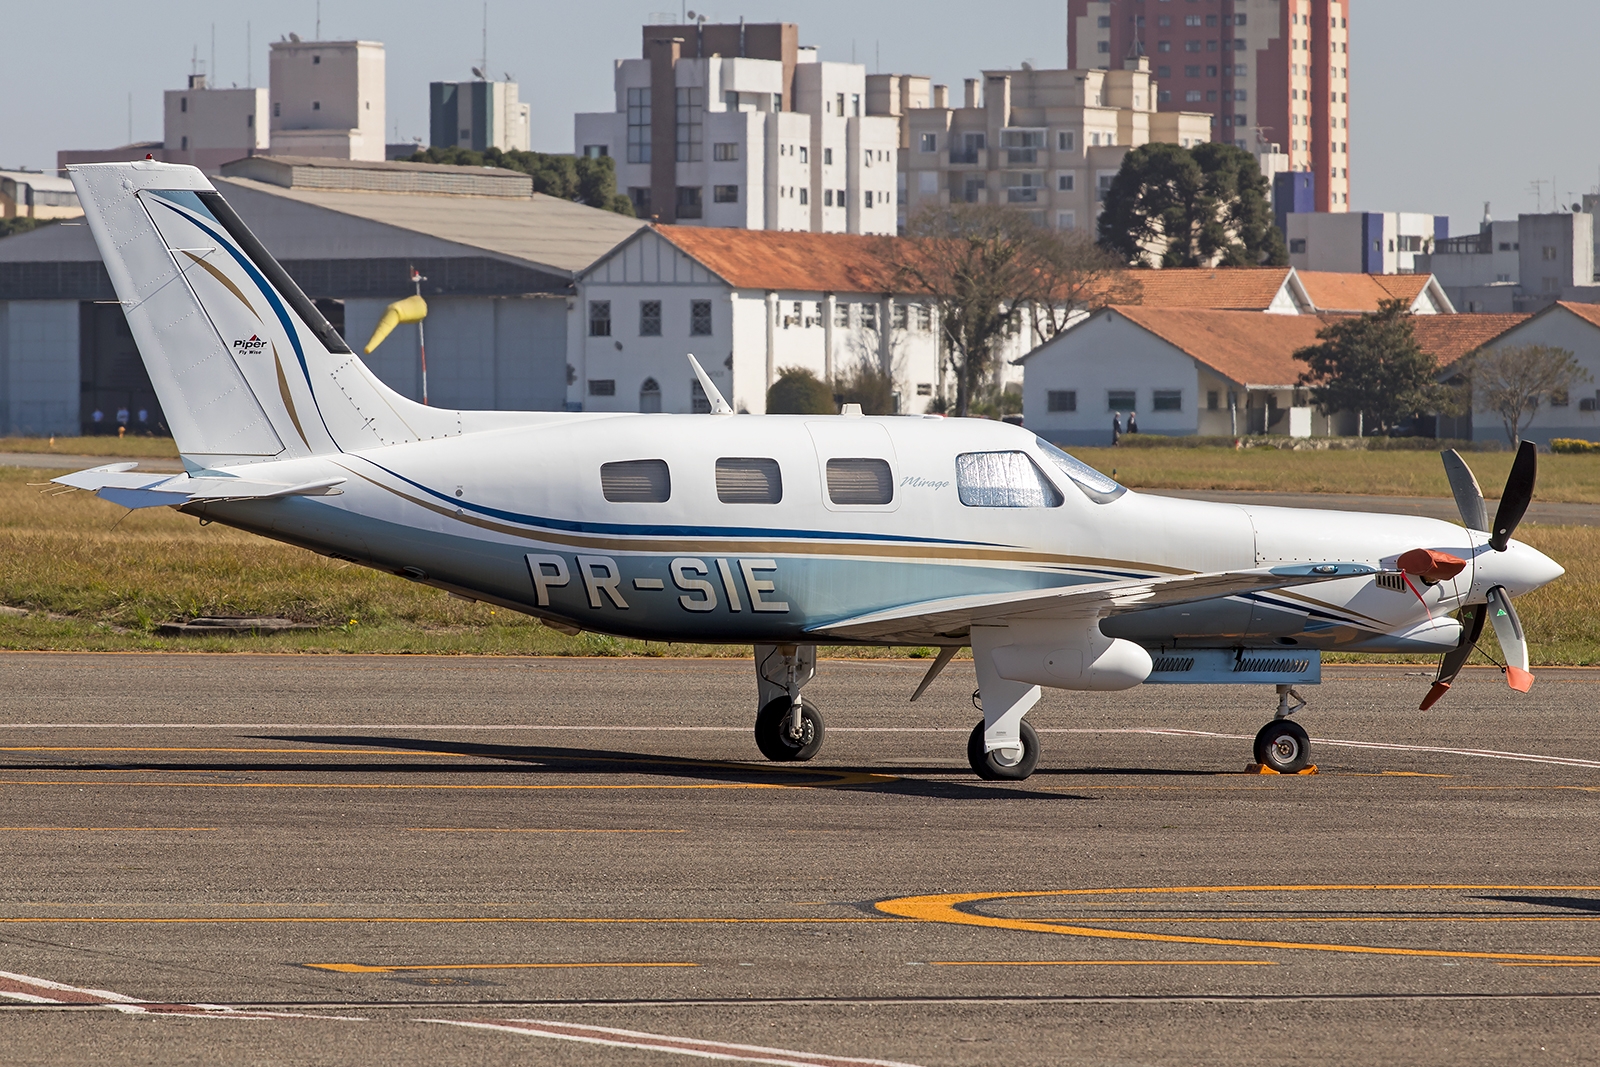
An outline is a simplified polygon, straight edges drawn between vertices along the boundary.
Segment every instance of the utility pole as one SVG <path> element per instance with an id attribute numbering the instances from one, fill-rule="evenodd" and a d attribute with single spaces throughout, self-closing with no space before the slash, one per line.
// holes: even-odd
<path id="1" fill-rule="evenodd" d="M 423 405 L 429 405 L 428 394 L 425 343 L 425 334 L 424 323 L 420 318 L 417 323 L 419 334 L 419 347 L 421 378 L 421 397 Z M 415 287 L 416 295 L 420 297 L 420 283 L 428 279 L 413 267 L 411 273 L 411 278 Z"/>

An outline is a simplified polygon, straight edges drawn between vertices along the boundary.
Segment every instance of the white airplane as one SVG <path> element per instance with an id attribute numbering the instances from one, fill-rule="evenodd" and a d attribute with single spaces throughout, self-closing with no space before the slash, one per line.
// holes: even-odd
<path id="1" fill-rule="evenodd" d="M 823 744 L 824 719 L 802 690 L 815 674 L 817 643 L 939 647 L 915 701 L 962 646 L 973 648 L 982 713 L 967 745 L 971 767 L 984 779 L 1025 779 L 1037 765 L 1040 740 L 1024 718 L 1046 687 L 1078 691 L 1122 690 L 1145 682 L 1275 685 L 1278 711 L 1254 741 L 1256 762 L 1282 774 L 1308 767 L 1309 737 L 1289 715 L 1306 704 L 1295 687 L 1319 682 L 1321 652 L 1443 653 L 1425 708 L 1449 688 L 1492 617 L 1512 689 L 1529 688 L 1528 651 L 1511 599 L 1559 578 L 1562 567 L 1511 536 L 1534 491 L 1535 449 L 1522 445 L 1491 528 L 1477 483 L 1457 454 L 1444 454 L 1464 525 L 1422 518 L 1209 503 L 1136 494 L 1025 430 L 1000 423 L 932 417 L 736 416 L 694 362 L 714 412 L 704 415 L 460 411 L 417 405 L 384 386 L 353 353 L 197 168 L 140 162 L 72 167 L 73 182 L 185 464 L 184 475 L 144 474 L 118 463 L 55 479 L 130 508 L 165 506 L 533 616 L 566 633 L 587 630 L 642 639 L 752 644 L 757 677 L 756 744 L 772 760 L 809 760 Z"/>

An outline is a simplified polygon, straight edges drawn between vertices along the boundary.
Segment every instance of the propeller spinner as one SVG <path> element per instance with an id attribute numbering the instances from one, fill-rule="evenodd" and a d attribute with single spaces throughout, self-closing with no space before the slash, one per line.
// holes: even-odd
<path id="1" fill-rule="evenodd" d="M 1534 680 L 1529 668 L 1528 648 L 1523 628 L 1506 587 L 1496 584 L 1487 591 L 1485 603 L 1463 605 L 1459 617 L 1463 629 L 1459 644 L 1442 657 L 1435 681 L 1419 707 L 1426 711 L 1444 695 L 1469 659 L 1484 628 L 1485 620 L 1491 620 L 1506 661 L 1504 671 L 1511 689 L 1527 693 Z M 1485 501 L 1477 480 L 1463 458 L 1452 448 L 1441 453 L 1445 468 L 1463 523 L 1468 529 L 1490 534 L 1488 545 L 1497 553 L 1508 552 L 1513 534 L 1531 502 L 1536 481 L 1537 447 L 1530 441 L 1521 442 L 1491 527 L 1488 520 Z"/>

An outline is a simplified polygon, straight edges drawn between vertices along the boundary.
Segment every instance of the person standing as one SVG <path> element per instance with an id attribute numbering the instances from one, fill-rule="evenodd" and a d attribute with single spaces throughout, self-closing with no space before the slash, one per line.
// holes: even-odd
<path id="1" fill-rule="evenodd" d="M 1120 411 L 1114 411 L 1113 415 L 1112 436 L 1112 446 L 1115 447 L 1119 445 L 1122 432 L 1121 416 Z"/>
<path id="2" fill-rule="evenodd" d="M 1137 415 L 1136 411 L 1130 411 L 1127 430 L 1130 435 L 1138 433 L 1137 419 Z"/>

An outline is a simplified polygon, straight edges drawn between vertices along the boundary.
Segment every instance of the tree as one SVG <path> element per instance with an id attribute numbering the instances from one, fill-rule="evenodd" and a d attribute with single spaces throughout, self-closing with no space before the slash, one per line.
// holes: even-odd
<path id="1" fill-rule="evenodd" d="M 768 391 L 766 409 L 769 414 L 836 414 L 837 409 L 832 388 L 809 370 L 798 367 L 780 368 L 778 378 Z"/>
<path id="2" fill-rule="evenodd" d="M 863 354 L 845 368 L 836 380 L 835 388 L 841 404 L 859 404 L 865 415 L 887 415 L 895 413 L 894 381 L 892 374 L 884 370 L 873 356 Z"/>
<path id="3" fill-rule="evenodd" d="M 1172 267 L 1287 265 L 1287 251 L 1272 218 L 1268 185 L 1253 155 L 1235 146 L 1208 142 L 1188 149 L 1169 143 L 1150 143 L 1129 151 L 1107 193 L 1098 225 L 1099 243 L 1129 265 Z"/>
<path id="4" fill-rule="evenodd" d="M 21 234 L 49 224 L 55 220 L 48 219 L 42 220 L 24 216 L 8 219 L 0 218 L 0 238 Z"/>
<path id="5" fill-rule="evenodd" d="M 607 157 L 583 157 L 491 148 L 483 152 L 453 147 L 432 147 L 416 152 L 408 161 L 458 166 L 497 167 L 531 175 L 536 192 L 631 216 L 635 214 L 631 199 L 616 192 L 614 159 Z"/>
<path id="6" fill-rule="evenodd" d="M 1056 231 L 1040 228 L 1034 236 L 1032 255 L 1036 259 L 1041 291 L 1048 290 L 1048 298 L 1032 300 L 1026 305 L 1035 333 L 1048 341 L 1076 322 L 1090 309 L 1113 304 L 1136 303 L 1141 299 L 1138 286 L 1118 258 L 1100 246 L 1084 231 Z"/>
<path id="7" fill-rule="evenodd" d="M 1026 309 L 1042 335 L 1050 337 L 1066 327 L 1075 312 L 1099 307 L 1114 299 L 1131 299 L 1116 262 L 1085 240 L 1042 228 L 1016 209 L 1000 206 L 956 204 L 929 207 L 911 219 L 906 230 L 912 240 L 884 243 L 880 269 L 893 291 L 924 295 L 932 301 L 940 337 L 956 383 L 955 415 L 966 416 L 1005 336 L 1019 327 Z"/>
<path id="8" fill-rule="evenodd" d="M 1201 224 L 1200 250 L 1215 266 L 1284 266 L 1288 264 L 1287 250 L 1272 213 L 1270 186 L 1255 157 L 1237 146 L 1216 142 L 1203 142 L 1190 150 L 1205 176 L 1205 191 L 1211 210 Z"/>
<path id="9" fill-rule="evenodd" d="M 1576 383 L 1590 379 L 1590 374 L 1577 362 L 1572 351 L 1539 343 L 1483 350 L 1469 358 L 1464 371 L 1475 407 L 1500 417 L 1512 448 L 1518 447 L 1522 433 L 1545 405 L 1566 397 Z"/>
<path id="10" fill-rule="evenodd" d="M 1435 383 L 1438 367 L 1434 357 L 1422 351 L 1413 334 L 1407 302 L 1400 300 L 1382 301 L 1378 311 L 1332 322 L 1318 332 L 1319 343 L 1296 351 L 1292 357 L 1309 365 L 1299 378 L 1301 384 L 1311 385 L 1311 399 L 1325 415 L 1338 411 L 1356 411 L 1365 425 L 1387 434 L 1406 418 L 1437 405 L 1440 389 Z"/>

